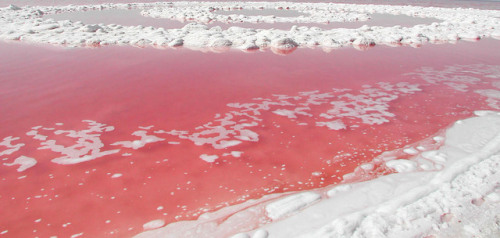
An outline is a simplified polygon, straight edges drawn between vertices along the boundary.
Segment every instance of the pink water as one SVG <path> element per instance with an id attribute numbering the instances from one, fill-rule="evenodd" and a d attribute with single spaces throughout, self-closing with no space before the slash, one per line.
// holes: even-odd
<path id="1" fill-rule="evenodd" d="M 319 50 L 299 49 L 287 56 L 276 55 L 271 52 L 206 54 L 187 50 L 161 50 L 149 48 L 109 47 L 94 49 L 71 49 L 16 43 L 0 43 L 0 125 L 0 142 L 9 136 L 20 137 L 9 144 L 0 144 L 1 163 L 10 163 L 20 156 L 34 158 L 39 163 L 21 172 L 15 170 L 20 166 L 0 166 L 0 211 L 0 233 L 7 237 L 66 237 L 81 233 L 86 237 L 127 237 L 141 232 L 143 223 L 162 218 L 166 223 L 197 218 L 201 213 L 272 193 L 310 189 L 341 182 L 342 176 L 385 151 L 394 150 L 429 137 L 456 120 L 470 117 L 475 109 L 492 109 L 491 99 L 474 93 L 475 89 L 493 89 L 496 78 L 486 76 L 495 74 L 500 57 L 498 41 L 485 40 L 478 42 L 461 42 L 456 45 L 428 45 L 418 49 L 406 47 L 390 48 L 379 46 L 367 51 L 348 49 L 325 53 Z M 94 142 L 94 151 L 82 152 L 77 158 L 99 152 L 110 152 L 85 162 L 63 165 L 50 161 L 65 155 L 54 148 L 42 148 L 44 140 L 35 138 L 34 132 L 66 148 L 78 143 L 82 144 Z M 115 142 L 141 139 L 131 134 L 137 131 L 165 140 L 149 143 L 139 149 L 125 148 Z M 424 80 L 422 74 L 437 75 L 449 66 L 461 65 L 443 75 L 445 79 L 469 76 L 480 81 L 443 80 L 432 84 Z M 221 139 L 201 145 L 195 145 L 196 132 L 200 137 L 211 139 L 228 132 L 225 141 L 239 141 L 240 144 L 220 149 Z M 315 123 L 340 120 L 346 128 L 335 130 Z M 219 156 L 212 164 L 201 159 L 203 154 Z M 83 131 L 88 129 L 88 133 L 79 137 L 59 130 Z M 19 143 L 26 144 L 9 154 L 6 150 Z M 456 84 L 466 85 L 466 92 L 455 89 Z M 380 166 L 376 171 L 380 174 L 392 172 Z M 233 151 L 242 152 L 241 157 L 225 154 Z M 339 110 L 329 113 L 329 120 L 322 115 L 335 108 Z M 86 146 L 78 146 L 73 151 L 84 151 Z M 220 130 L 216 133 L 207 131 L 214 126 Z M 422 71 L 422 67 L 431 67 L 434 71 Z M 278 113 L 296 111 L 284 117 Z M 171 130 L 186 131 L 181 136 Z M 84 120 L 91 120 L 104 125 L 96 125 Z"/>

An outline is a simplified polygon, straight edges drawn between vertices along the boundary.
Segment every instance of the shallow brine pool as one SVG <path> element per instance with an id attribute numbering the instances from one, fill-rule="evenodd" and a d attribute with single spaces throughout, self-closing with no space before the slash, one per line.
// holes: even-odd
<path id="1" fill-rule="evenodd" d="M 500 110 L 500 47 L 497 40 L 485 39 L 476 42 L 460 41 L 454 44 L 428 44 L 415 48 L 382 46 L 335 49 L 328 53 L 318 48 L 264 49 L 248 53 L 226 48 L 223 53 L 202 53 L 181 47 L 162 50 L 153 47 L 109 46 L 93 48 L 67 48 L 42 44 L 6 41 L 0 43 L 0 124 L 0 192 L 0 207 L 4 215 L 0 219 L 0 236 L 13 237 L 129 237 L 149 229 L 180 221 L 197 219 L 200 215 L 266 195 L 320 188 L 329 185 L 370 179 L 397 171 L 381 161 L 409 158 L 419 152 L 435 149 L 442 145 L 443 130 L 458 120 L 470 117 L 476 110 Z M 270 221 L 269 217 L 257 216 L 244 227 L 251 229 Z M 431 165 L 427 170 L 439 170 L 439 165 Z M 69 16 L 80 17 L 80 12 Z"/>

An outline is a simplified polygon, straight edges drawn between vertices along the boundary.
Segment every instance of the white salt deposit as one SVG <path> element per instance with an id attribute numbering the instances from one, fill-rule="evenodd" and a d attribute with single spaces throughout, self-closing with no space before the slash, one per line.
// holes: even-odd
<path id="1" fill-rule="evenodd" d="M 201 156 L 200 154 L 200 158 L 205 161 L 211 163 L 218 159 L 219 157 L 216 155 L 212 155 L 202 154 Z"/>
<path id="2" fill-rule="evenodd" d="M 64 155 L 63 156 L 52 159 L 52 162 L 63 165 L 68 164 L 74 164 L 92 160 L 98 158 L 108 155 L 118 153 L 120 149 L 113 150 L 101 151 L 101 147 L 105 147 L 100 138 L 100 135 L 105 132 L 113 131 L 114 127 L 88 120 L 82 121 L 89 125 L 87 129 L 79 131 L 71 130 L 47 130 L 55 135 L 64 135 L 77 140 L 75 144 L 67 147 L 62 145 L 57 144 L 57 140 L 47 140 L 48 136 L 42 135 L 40 131 L 45 129 L 39 127 L 35 127 L 27 134 L 33 137 L 33 139 L 41 141 L 40 144 L 39 150 L 47 149 Z"/>
<path id="3" fill-rule="evenodd" d="M 132 133 L 132 135 L 140 137 L 140 139 L 139 140 L 129 141 L 122 141 L 116 142 L 110 145 L 121 145 L 122 147 L 129 148 L 136 150 L 143 147 L 147 144 L 166 140 L 153 135 L 148 135 L 148 131 L 144 130 L 140 130 Z"/>
<path id="4" fill-rule="evenodd" d="M 21 139 L 18 137 L 14 137 L 10 136 L 5 138 L 0 142 L 0 146 L 6 147 L 8 148 L 0 152 L 0 156 L 10 155 L 11 154 L 17 151 L 26 144 L 20 143 L 16 144 L 12 144 L 12 142 Z"/>
<path id="5" fill-rule="evenodd" d="M 431 43 L 454 42 L 461 39 L 500 38 L 500 11 L 454 8 L 419 7 L 415 6 L 364 5 L 323 3 L 267 2 L 159 2 L 155 3 L 105 4 L 73 6 L 31 6 L 19 7 L 13 6 L 0 9 L 0 39 L 47 43 L 75 47 L 117 44 L 118 45 L 149 45 L 162 48 L 184 46 L 193 49 L 220 51 L 225 48 L 233 48 L 245 50 L 264 49 L 288 49 L 298 47 L 322 47 L 326 50 L 334 48 L 350 46 L 362 49 L 375 44 L 392 45 L 418 45 L 429 42 Z M 403 15 L 424 18 L 432 18 L 441 21 L 425 25 L 416 25 L 412 27 L 403 27 L 396 25 L 392 27 L 363 26 L 357 29 L 347 29 L 341 28 L 326 30 L 316 27 L 295 26 L 288 30 L 243 28 L 234 26 L 224 30 L 220 27 L 209 27 L 200 23 L 212 21 L 233 22 L 269 22 L 316 23 L 358 21 L 368 20 L 371 14 L 380 14 Z M 144 16 L 167 18 L 180 21 L 194 21 L 179 29 L 168 29 L 139 26 L 129 26 L 96 24 L 48 19 L 41 17 L 62 12 L 66 12 L 105 9 L 141 9 Z M 302 15 L 295 17 L 265 16 L 246 16 L 242 14 L 223 15 L 218 13 L 226 10 L 239 9 L 281 9 L 299 11 Z"/>
<path id="6" fill-rule="evenodd" d="M 269 204 L 265 207 L 268 217 L 274 220 L 276 220 L 284 217 L 300 210 L 318 200 L 321 199 L 321 195 L 311 192 L 304 192 L 301 193 L 285 197 Z"/>
<path id="7" fill-rule="evenodd" d="M 260 233 L 266 237 L 423 237 L 427 236 L 448 237 L 458 234 L 468 237 L 494 237 L 499 234 L 500 212 L 500 142 L 500 115 L 496 113 L 489 113 L 481 116 L 464 120 L 447 130 L 444 143 L 436 150 L 423 152 L 412 159 L 392 162 L 395 167 L 403 167 L 403 173 L 390 174 L 369 181 L 329 187 L 313 191 L 279 195 L 266 196 L 259 200 L 248 201 L 243 204 L 225 208 L 219 212 L 203 215 L 196 221 L 187 221 L 169 224 L 165 227 L 138 235 L 137 237 L 214 237 L 228 237 L 236 233 L 240 237 L 252 237 Z M 414 168 L 421 155 L 427 158 L 447 158 L 439 161 L 444 165 L 441 170 L 419 170 Z M 271 218 L 272 222 L 259 219 L 266 215 Z M 257 224 L 248 224 L 249 220 L 261 222 Z M 322 198 L 322 193 L 329 196 Z"/>
<path id="8" fill-rule="evenodd" d="M 417 150 L 414 148 L 406 148 L 402 151 L 404 151 L 404 153 L 406 153 L 410 155 L 415 155 L 419 153 L 418 150 Z"/>
<path id="9" fill-rule="evenodd" d="M 37 161 L 33 158 L 28 157 L 24 156 L 21 156 L 17 158 L 11 163 L 4 163 L 4 165 L 8 166 L 12 166 L 19 165 L 19 167 L 17 169 L 18 172 L 22 172 L 29 168 L 30 168 L 36 165 L 37 163 Z"/>
<path id="10" fill-rule="evenodd" d="M 394 160 L 388 161 L 385 163 L 387 167 L 391 168 L 395 170 L 400 173 L 405 172 L 410 172 L 415 171 L 417 167 L 417 163 L 413 161 L 401 159 L 397 159 L 399 160 Z"/>
<path id="11" fill-rule="evenodd" d="M 345 124 L 340 120 L 333 120 L 335 121 L 323 122 L 316 122 L 316 126 L 323 127 L 321 126 L 325 126 L 332 130 L 340 130 L 345 129 L 347 128 Z"/>
<path id="12" fill-rule="evenodd" d="M 165 225 L 165 221 L 160 219 L 156 220 L 154 220 L 143 224 L 143 229 L 145 230 L 149 230 L 159 228 Z"/>
<path id="13" fill-rule="evenodd" d="M 348 129 L 343 119 L 362 124 L 373 125 L 389 122 L 394 115 L 389 110 L 391 102 L 401 96 L 413 94 L 421 90 L 418 84 L 412 84 L 404 82 L 394 84 L 388 83 L 379 83 L 375 85 L 365 85 L 364 89 L 357 92 L 341 89 L 334 89 L 324 92 L 317 91 L 301 92 L 296 95 L 275 95 L 269 98 L 256 98 L 252 103 L 228 103 L 233 110 L 223 115 L 217 114 L 214 120 L 197 127 L 192 131 L 173 131 L 169 132 L 155 131 L 177 136 L 181 139 L 187 139 L 200 146 L 208 144 L 217 149 L 224 149 L 235 146 L 245 142 L 259 142 L 259 135 L 250 128 L 258 126 L 263 122 L 263 112 L 271 112 L 279 116 L 285 117 L 299 125 L 304 125 L 304 118 L 325 118 L 329 121 L 318 121 L 315 125 L 319 127 L 326 127 L 332 130 Z M 333 107 L 325 109 L 312 108 L 329 103 Z M 353 131 L 357 125 L 348 125 Z"/>
<path id="14" fill-rule="evenodd" d="M 230 154 L 234 157 L 242 157 L 240 156 L 244 153 L 241 151 L 231 151 Z"/>

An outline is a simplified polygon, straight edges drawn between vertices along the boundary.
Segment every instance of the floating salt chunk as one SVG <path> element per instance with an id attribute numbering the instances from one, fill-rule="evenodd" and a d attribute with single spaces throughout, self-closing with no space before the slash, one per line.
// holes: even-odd
<path id="1" fill-rule="evenodd" d="M 4 163 L 4 165 L 9 166 L 10 166 L 20 165 L 17 169 L 18 172 L 22 172 L 36 165 L 37 163 L 37 161 L 33 158 L 28 157 L 24 156 L 21 156 L 17 158 L 11 163 Z"/>
<path id="2" fill-rule="evenodd" d="M 230 154 L 234 157 L 242 157 L 240 156 L 244 153 L 240 151 L 231 151 L 231 153 Z"/>
<path id="3" fill-rule="evenodd" d="M 347 126 L 339 119 L 340 120 L 336 120 L 327 122 L 316 122 L 316 126 L 320 127 L 324 127 L 325 126 L 332 130 L 340 130 L 347 129 Z"/>
<path id="4" fill-rule="evenodd" d="M 148 132 L 143 130 L 139 130 L 132 133 L 132 135 L 141 137 L 141 139 L 140 140 L 128 141 L 120 141 L 110 144 L 113 145 L 121 145 L 122 147 L 129 148 L 136 150 L 145 146 L 146 144 L 151 143 L 162 141 L 166 140 L 165 139 L 152 135 L 148 135 Z"/>
<path id="5" fill-rule="evenodd" d="M 242 142 L 243 141 L 235 140 L 226 141 L 228 140 L 223 140 L 221 141 L 220 142 L 220 143 L 218 147 L 222 149 L 235 146 L 241 144 Z"/>
<path id="6" fill-rule="evenodd" d="M 0 146 L 3 146 L 9 148 L 0 152 L 0 156 L 7 155 L 9 155 L 19 150 L 22 147 L 26 145 L 22 143 L 14 144 L 12 144 L 13 141 L 21 139 L 18 137 L 14 137 L 10 136 L 5 138 L 1 141 L 0 142 Z"/>
<path id="7" fill-rule="evenodd" d="M 217 155 L 211 155 L 204 154 L 200 155 L 200 158 L 205 161 L 211 163 L 215 161 L 215 160 L 219 158 Z"/>

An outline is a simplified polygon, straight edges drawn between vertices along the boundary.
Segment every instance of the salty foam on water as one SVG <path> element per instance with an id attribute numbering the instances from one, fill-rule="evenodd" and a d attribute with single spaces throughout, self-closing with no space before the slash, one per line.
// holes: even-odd
<path id="1" fill-rule="evenodd" d="M 103 151 L 100 150 L 104 145 L 100 138 L 100 133 L 107 132 L 114 130 L 114 127 L 93 121 L 89 120 L 82 121 L 88 123 L 88 129 L 79 131 L 71 130 L 56 130 L 52 128 L 33 127 L 31 131 L 27 132 L 26 134 L 33 137 L 34 140 L 39 140 L 42 146 L 37 149 L 42 150 L 47 149 L 65 155 L 63 156 L 52 159 L 52 162 L 65 165 L 68 164 L 74 164 L 88 161 L 108 155 L 118 153 L 119 149 Z M 68 137 L 77 139 L 76 144 L 69 146 L 59 145 L 56 140 L 47 140 L 48 136 L 41 134 L 39 130 L 51 131 L 55 135 L 64 135 Z"/>
<path id="2" fill-rule="evenodd" d="M 359 5 L 347 4 L 274 2 L 245 3 L 225 2 L 175 2 L 167 3 L 103 4 L 99 5 L 77 6 L 20 7 L 12 6 L 0 9 L 0 39 L 40 42 L 69 46 L 93 46 L 114 44 L 147 45 L 158 47 L 171 47 L 184 46 L 194 49 L 212 49 L 216 51 L 232 48 L 250 50 L 270 48 L 279 53 L 289 53 L 289 49 L 299 47 L 322 47 L 327 49 L 350 46 L 361 49 L 378 44 L 393 46 L 404 45 L 418 45 L 426 43 L 454 42 L 461 39 L 474 40 L 486 37 L 500 38 L 500 11 L 453 8 L 418 7 L 414 6 Z M 224 22 L 281 22 L 304 23 L 342 22 L 368 20 L 370 14 L 382 14 L 405 15 L 424 18 L 434 18 L 443 22 L 407 27 L 396 26 L 390 27 L 364 26 L 357 29 L 336 29 L 324 30 L 317 27 L 293 26 L 290 30 L 258 29 L 234 27 L 224 30 L 220 27 L 210 27 L 198 23 L 215 21 Z M 178 29 L 167 29 L 150 27 L 95 24 L 86 24 L 78 22 L 43 19 L 42 16 L 64 12 L 110 9 L 144 9 L 141 13 L 145 16 L 195 22 Z M 305 14 L 297 17 L 226 15 L 216 13 L 225 9 L 288 9 L 298 11 Z"/>

